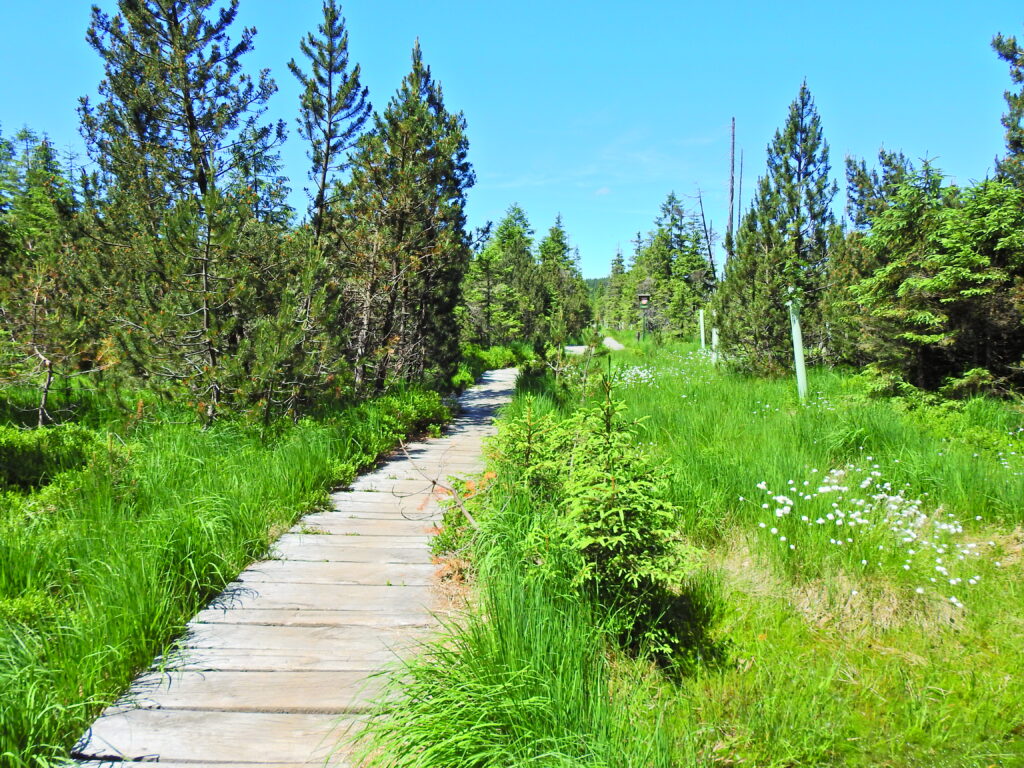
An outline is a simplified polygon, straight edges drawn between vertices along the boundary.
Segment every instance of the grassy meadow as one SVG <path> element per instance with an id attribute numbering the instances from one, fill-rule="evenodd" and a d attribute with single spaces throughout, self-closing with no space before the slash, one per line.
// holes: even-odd
<path id="1" fill-rule="evenodd" d="M 393 686 L 406 697 L 386 706 L 372 728 L 378 764 L 409 766 L 585 765 L 590 766 L 1024 766 L 1024 696 L 1020 660 L 1024 654 L 1024 459 L 1020 438 L 1024 415 L 1016 403 L 980 399 L 955 401 L 868 398 L 866 384 L 850 373 L 811 371 L 809 402 L 799 404 L 793 381 L 746 378 L 716 367 L 694 347 L 650 344 L 594 360 L 591 370 L 527 376 L 494 444 L 489 484 L 467 490 L 480 529 L 474 531 L 453 511 L 437 548 L 467 560 L 476 597 L 465 621 L 451 628 L 450 637 L 399 674 Z M 599 404 L 602 375 L 612 380 L 612 399 L 621 402 L 621 430 L 646 457 L 650 486 L 620 472 L 609 487 L 639 489 L 672 508 L 672 532 L 655 525 L 642 532 L 652 541 L 672 539 L 684 551 L 673 598 L 647 607 L 646 622 L 668 621 L 686 640 L 683 652 L 661 655 L 623 637 L 623 615 L 640 616 L 645 609 L 578 575 L 615 561 L 631 535 L 628 511 L 595 531 L 582 481 L 606 482 L 563 444 L 543 456 L 544 439 L 568 422 L 579 446 L 587 442 L 572 414 Z M 523 435 L 531 435 L 533 459 L 523 461 Z M 649 499 L 637 493 L 625 509 L 643 509 Z M 638 564 L 661 563 L 640 552 Z M 640 601 L 660 593 L 648 587 Z"/>
<path id="2" fill-rule="evenodd" d="M 0 765 L 15 768 L 58 763 L 100 709 L 115 699 L 137 672 L 171 644 L 191 616 L 251 561 L 264 555 L 271 542 L 301 514 L 326 501 L 326 492 L 393 447 L 399 438 L 443 423 L 449 416 L 438 394 L 411 389 L 304 420 L 276 425 L 273 436 L 244 421 L 222 421 L 203 431 L 190 413 L 144 401 L 124 412 L 105 399 L 78 398 L 75 423 L 29 431 L 0 426 L 4 481 L 0 486 Z M 39 471 L 14 478 L 15 469 Z"/>

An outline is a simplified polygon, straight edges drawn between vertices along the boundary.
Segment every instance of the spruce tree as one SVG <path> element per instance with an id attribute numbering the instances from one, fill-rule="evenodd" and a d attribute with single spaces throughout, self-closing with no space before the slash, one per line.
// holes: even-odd
<path id="1" fill-rule="evenodd" d="M 1015 36 L 1006 37 L 998 33 L 991 43 L 999 58 L 1008 63 L 1011 82 L 1022 89 L 1015 92 L 1005 90 L 1004 95 L 1007 105 L 1007 111 L 1002 117 L 1001 121 L 1005 130 L 1006 156 L 996 161 L 997 174 L 1019 186 L 1024 186 L 1024 50 L 1019 45 Z"/>
<path id="2" fill-rule="evenodd" d="M 467 342 L 487 348 L 495 344 L 496 299 L 499 285 L 497 250 L 487 240 L 477 249 L 472 258 L 463 283 L 463 307 L 461 316 L 462 336 Z"/>
<path id="3" fill-rule="evenodd" d="M 543 342 L 560 347 L 579 336 L 590 320 L 591 313 L 586 288 L 579 270 L 578 255 L 570 246 L 560 213 L 555 222 L 538 246 L 539 266 L 544 321 Z"/>
<path id="4" fill-rule="evenodd" d="M 533 247 L 533 230 L 523 209 L 514 203 L 495 229 L 491 242 L 494 249 L 499 283 L 495 296 L 496 309 L 495 322 L 498 343 L 507 344 L 513 341 L 521 341 L 538 348 L 543 347 L 543 322 L 544 292 L 539 269 Z"/>
<path id="5" fill-rule="evenodd" d="M 909 159 L 901 152 L 889 152 L 882 148 L 878 153 L 879 170 L 868 169 L 866 162 L 862 159 L 858 161 L 852 157 L 846 157 L 846 175 L 847 197 L 846 214 L 855 229 L 861 231 L 869 229 L 871 222 L 877 215 L 891 204 L 892 198 L 899 186 L 913 170 L 913 166 Z"/>
<path id="6" fill-rule="evenodd" d="M 1024 313 L 1019 297 L 1024 273 L 1024 191 L 1005 180 L 988 180 L 965 189 L 943 184 L 941 174 L 927 163 L 900 183 L 889 206 L 877 216 L 865 241 L 878 266 L 871 273 L 851 286 L 851 293 L 863 310 L 864 346 L 887 383 L 904 382 L 928 389 L 947 387 L 950 394 L 972 393 L 982 386 L 999 388 L 1021 383 L 1019 362 L 1024 351 L 1020 329 Z"/>
<path id="7" fill-rule="evenodd" d="M 768 149 L 767 174 L 760 179 L 752 205 L 742 219 L 737 239 L 736 255 L 726 267 L 725 279 L 717 294 L 716 309 L 725 347 L 736 363 L 749 369 L 776 372 L 789 368 L 792 358 L 786 302 L 792 299 L 801 305 L 805 340 L 812 355 L 822 352 L 825 341 L 819 306 L 831 238 L 836 228 L 831 204 L 838 187 L 829 179 L 829 152 L 821 128 L 821 121 L 805 81 L 790 107 L 784 127 L 776 133 Z"/>
<path id="8" fill-rule="evenodd" d="M 821 307 L 822 318 L 827 338 L 827 351 L 831 361 L 861 366 L 871 361 L 869 349 L 875 342 L 871 336 L 872 322 L 851 292 L 851 287 L 870 275 L 881 265 L 878 259 L 878 249 L 869 248 L 866 241 L 872 225 L 893 203 L 898 190 L 913 171 L 912 163 L 900 152 L 891 152 L 881 149 L 878 155 L 878 169 L 869 169 L 865 161 L 846 157 L 847 217 L 851 226 L 849 230 L 840 232 L 833 238 Z"/>

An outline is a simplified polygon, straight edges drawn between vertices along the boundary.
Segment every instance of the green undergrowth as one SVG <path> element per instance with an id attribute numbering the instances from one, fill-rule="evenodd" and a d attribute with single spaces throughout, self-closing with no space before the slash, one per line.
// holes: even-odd
<path id="1" fill-rule="evenodd" d="M 606 389 L 605 398 L 591 407 L 564 414 L 549 397 L 521 394 L 505 412 L 492 451 L 489 472 L 463 489 L 464 505 L 450 508 L 435 546 L 439 555 L 471 560 L 479 595 L 465 618 L 451 625 L 443 638 L 398 672 L 368 728 L 367 756 L 374 764 L 392 766 L 672 766 L 674 749 L 655 701 L 660 694 L 662 669 L 675 673 L 725 655 L 707 633 L 714 620 L 715 580 L 673 524 L 676 516 L 646 452 L 636 444 L 636 433 Z"/>
<path id="2" fill-rule="evenodd" d="M 715 636 L 729 641 L 730 663 L 679 678 L 665 718 L 687 752 L 721 764 L 897 766 L 1010 766 L 1024 763 L 1024 697 L 1017 660 L 1024 651 L 1021 568 L 1024 467 L 1018 446 L 1022 412 L 1016 403 L 978 398 L 953 402 L 924 397 L 876 398 L 862 378 L 836 371 L 811 371 L 809 402 L 799 404 L 793 381 L 755 379 L 719 370 L 693 348 L 652 346 L 615 355 L 616 391 L 666 473 L 670 499 L 680 511 L 678 526 L 699 542 L 718 571 L 725 596 Z"/>
<path id="3" fill-rule="evenodd" d="M 790 380 L 753 379 L 716 368 L 695 348 L 651 343 L 590 362 L 591 370 L 540 371 L 520 382 L 518 399 L 503 414 L 487 474 L 462 489 L 477 529 L 458 506 L 449 511 L 435 549 L 465 566 L 475 590 L 468 615 L 426 654 L 395 675 L 390 703 L 370 728 L 376 764 L 410 766 L 586 765 L 615 766 L 1016 766 L 1024 764 L 1024 616 L 1022 411 L 1014 402 L 978 399 L 949 402 L 922 396 L 881 398 L 856 374 L 812 370 L 810 400 L 802 405 Z M 615 439 L 601 445 L 601 419 L 616 422 Z"/>
<path id="4" fill-rule="evenodd" d="M 449 416 L 436 393 L 410 390 L 336 411 L 321 418 L 280 426 L 272 438 L 245 423 L 220 422 L 208 429 L 169 420 L 174 411 L 146 417 L 120 433 L 94 431 L 69 469 L 45 477 L 46 482 L 7 486 L 0 503 L 0 766 L 42 766 L 61 758 L 99 710 L 117 696 L 137 672 L 168 647 L 190 617 L 251 561 L 266 554 L 269 544 L 302 513 L 324 502 L 329 488 L 347 482 L 404 436 L 441 425 Z M 29 437 L 22 456 L 34 456 L 32 446 L 65 440 L 56 436 L 86 428 L 68 425 L 43 429 Z"/>
<path id="5" fill-rule="evenodd" d="M 460 392 L 470 386 L 486 371 L 520 366 L 533 360 L 535 356 L 533 349 L 527 343 L 513 343 L 507 346 L 497 345 L 486 348 L 470 343 L 464 343 L 461 347 L 461 361 L 451 384 Z"/>

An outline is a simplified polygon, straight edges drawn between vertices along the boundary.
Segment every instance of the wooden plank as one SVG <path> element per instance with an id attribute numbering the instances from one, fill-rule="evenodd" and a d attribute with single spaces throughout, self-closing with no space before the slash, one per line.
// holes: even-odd
<path id="1" fill-rule="evenodd" d="M 360 723 L 359 716 L 340 717 L 330 714 L 247 713 L 174 710 L 137 709 L 100 717 L 72 753 L 74 757 L 94 760 L 101 759 L 198 762 L 249 762 L 278 764 L 323 761 L 346 736 L 357 731 Z"/>
<path id="2" fill-rule="evenodd" d="M 183 643 L 190 649 L 222 649 L 294 652 L 303 654 L 316 653 L 354 656 L 408 645 L 410 639 L 418 641 L 426 633 L 414 627 L 370 628 L 352 625 L 319 627 L 191 623 Z"/>
<path id="3" fill-rule="evenodd" d="M 213 608 L 311 609 L 320 610 L 327 608 L 338 610 L 350 609 L 392 611 L 410 609 L 417 610 L 431 603 L 430 587 L 410 586 L 342 585 L 290 584 L 286 583 L 266 582 L 267 583 L 234 584 L 214 600 L 208 607 Z"/>
<path id="4" fill-rule="evenodd" d="M 300 561 L 272 560 L 258 563 L 245 570 L 239 577 L 241 583 L 274 581 L 281 583 L 358 584 L 367 585 L 428 586 L 438 567 L 431 564 L 381 563 L 361 563 L 330 561 Z"/>
<path id="5" fill-rule="evenodd" d="M 319 523 L 336 520 L 353 519 L 403 520 L 424 522 L 428 524 L 441 519 L 444 511 L 438 504 L 432 504 L 425 509 L 405 507 L 394 507 L 387 505 L 371 505 L 362 504 L 342 507 L 330 512 L 314 513 L 303 518 L 290 531 L 294 533 L 317 533 Z"/>
<path id="6" fill-rule="evenodd" d="M 312 513 L 301 518 L 300 523 L 308 518 L 324 514 L 342 514 L 352 511 L 363 511 L 392 512 L 398 514 L 406 514 L 413 516 L 432 513 L 443 498 L 422 499 L 413 503 L 407 503 L 403 500 L 377 494 L 375 498 L 367 498 L 355 500 L 348 498 L 348 494 L 353 492 L 345 492 L 345 495 L 335 494 L 332 498 L 333 509 L 322 512 Z"/>
<path id="7" fill-rule="evenodd" d="M 429 535 L 433 526 L 432 521 L 401 519 L 366 519 L 324 516 L 315 523 L 307 523 L 305 533 L 309 533 L 308 528 L 313 528 L 344 536 L 376 537 L 397 536 L 413 536 L 421 539 Z"/>
<path id="8" fill-rule="evenodd" d="M 193 618 L 192 623 L 248 624 L 290 626 L 353 626 L 381 628 L 409 626 L 426 627 L 436 624 L 432 614 L 426 608 L 419 610 L 406 609 L 402 611 L 329 610 L 275 609 L 264 610 L 254 609 L 204 609 Z"/>
<path id="9" fill-rule="evenodd" d="M 407 481 L 426 480 L 446 484 L 451 478 L 466 477 L 477 475 L 483 471 L 484 465 L 482 460 L 470 463 L 463 460 L 454 461 L 442 460 L 419 461 L 395 473 L 391 472 L 377 476 L 365 476 L 365 479 L 371 479 L 377 481 L 396 480 Z M 356 490 L 359 486 L 354 486 L 349 490 Z"/>
<path id="10" fill-rule="evenodd" d="M 406 541 L 397 541 L 393 538 L 377 537 L 370 539 L 362 537 L 345 537 L 333 535 L 311 535 L 291 537 L 285 535 L 270 551 L 274 558 L 289 561 L 322 561 L 333 560 L 341 562 L 423 564 L 432 561 L 425 540 L 416 539 L 411 544 Z"/>
<path id="11" fill-rule="evenodd" d="M 354 714 L 367 712 L 372 701 L 381 695 L 383 680 L 380 676 L 368 676 L 364 671 L 242 671 L 175 671 L 164 673 L 149 672 L 136 680 L 127 694 L 108 714 L 133 708 L 184 709 L 241 712 L 286 712 L 291 713 Z"/>
<path id="12" fill-rule="evenodd" d="M 434 500 L 428 497 L 422 497 L 410 500 L 376 492 L 346 490 L 344 491 L 337 491 L 331 494 L 332 509 L 325 511 L 329 512 L 340 511 L 349 508 L 374 508 L 385 507 L 398 510 L 408 510 L 427 509 Z"/>
<path id="13" fill-rule="evenodd" d="M 359 478 L 352 483 L 351 490 L 357 492 L 375 492 L 383 494 L 396 496 L 402 498 L 414 497 L 433 493 L 438 485 L 430 478 L 396 479 L 384 478 Z"/>
<path id="14" fill-rule="evenodd" d="M 364 653 L 355 657 L 341 653 L 328 657 L 318 653 L 247 650 L 242 654 L 236 649 L 197 649 L 187 650 L 158 659 L 158 668 L 165 671 L 235 671 L 239 672 L 256 671 L 274 672 L 303 671 L 325 672 L 334 671 L 359 671 L 365 674 L 377 672 L 391 665 L 397 664 L 407 650 L 382 648 L 376 651 Z"/>

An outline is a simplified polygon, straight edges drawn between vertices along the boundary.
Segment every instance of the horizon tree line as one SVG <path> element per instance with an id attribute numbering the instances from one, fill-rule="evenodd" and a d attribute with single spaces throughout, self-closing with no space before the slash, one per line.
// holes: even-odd
<path id="1" fill-rule="evenodd" d="M 642 284 L 652 296 L 657 329 L 666 334 L 694 338 L 696 309 L 705 307 L 707 325 L 720 329 L 722 358 L 739 370 L 775 376 L 792 368 L 788 301 L 799 306 L 806 350 L 812 363 L 853 366 L 868 372 L 875 392 L 896 393 L 922 388 L 957 397 L 983 392 L 1010 393 L 1024 386 L 1024 165 L 1024 51 L 1013 36 L 999 35 L 993 39 L 993 49 L 1008 65 L 1014 89 L 1004 93 L 1008 111 L 1002 116 L 1007 152 L 996 160 L 995 176 L 969 186 L 950 184 L 930 161 L 916 165 L 901 153 L 880 149 L 877 168 L 853 156 L 845 158 L 846 221 L 837 220 L 832 207 L 839 188 L 832 177 L 828 143 L 809 86 L 803 81 L 782 125 L 767 148 L 766 172 L 758 179 L 752 200 L 725 235 L 727 258 L 721 280 L 708 286 L 697 302 L 673 304 L 666 289 L 673 276 L 657 249 L 668 200 L 653 232 L 645 239 L 638 236 L 629 266 L 618 252 L 598 299 L 597 314 L 609 327 L 637 325 L 636 292 Z"/>
<path id="2" fill-rule="evenodd" d="M 91 169 L 62 168 L 50 142 L 26 130 L 0 142 L 0 382 L 39 389 L 38 425 L 50 421 L 47 400 L 52 387 L 83 375 L 108 388 L 143 386 L 190 403 L 205 424 L 231 412 L 259 413 L 266 422 L 330 401 L 366 397 L 411 380 L 446 387 L 460 362 L 460 327 L 454 319 L 472 253 L 465 217 L 466 192 L 474 183 L 464 116 L 449 109 L 416 40 L 409 72 L 383 110 L 374 111 L 358 65 L 349 60 L 347 28 L 337 0 L 323 0 L 321 24 L 299 41 L 299 56 L 287 65 L 302 87 L 298 112 L 298 136 L 307 144 L 310 207 L 304 220 L 295 225 L 279 154 L 287 125 L 265 119 L 267 101 L 278 88 L 267 69 L 253 74 L 245 68 L 257 30 L 237 28 L 239 0 L 118 0 L 112 14 L 94 7 L 86 39 L 104 63 L 96 97 L 81 99 L 79 114 Z"/>

